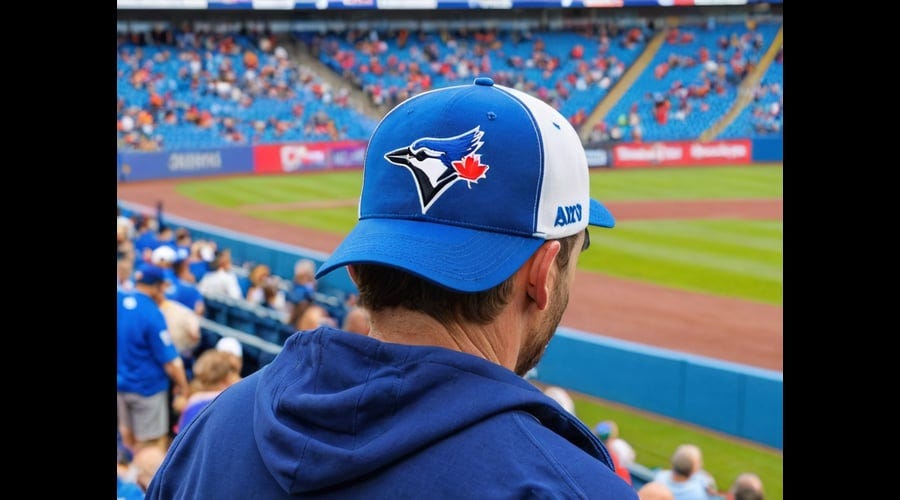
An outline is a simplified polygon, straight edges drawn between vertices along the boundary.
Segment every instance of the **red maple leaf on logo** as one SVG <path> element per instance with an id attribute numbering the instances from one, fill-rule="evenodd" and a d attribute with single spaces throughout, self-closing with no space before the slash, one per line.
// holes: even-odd
<path id="1" fill-rule="evenodd" d="M 480 164 L 480 155 L 471 155 L 464 157 L 462 161 L 453 161 L 452 164 L 457 173 L 461 178 L 469 183 L 469 188 L 471 188 L 471 183 L 473 182 L 477 183 L 477 179 L 485 178 L 485 172 L 489 169 L 488 165 Z"/>

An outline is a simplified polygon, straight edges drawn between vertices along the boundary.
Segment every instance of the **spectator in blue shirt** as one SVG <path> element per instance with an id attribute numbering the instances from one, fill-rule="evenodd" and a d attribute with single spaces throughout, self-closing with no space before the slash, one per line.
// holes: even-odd
<path id="1" fill-rule="evenodd" d="M 187 393 L 188 384 L 183 363 L 172 341 L 158 303 L 164 300 L 164 288 L 167 284 L 163 269 L 155 266 L 146 266 L 138 273 L 134 292 L 117 291 L 117 418 L 124 443 L 136 453 L 145 446 L 156 445 L 167 448 L 170 425 L 169 404 L 170 380 L 174 385 L 175 394 Z"/>

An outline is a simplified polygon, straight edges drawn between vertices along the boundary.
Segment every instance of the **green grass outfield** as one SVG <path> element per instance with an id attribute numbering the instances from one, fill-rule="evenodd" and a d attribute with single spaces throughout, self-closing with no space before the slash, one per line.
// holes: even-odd
<path id="1" fill-rule="evenodd" d="M 758 221 L 730 219 L 701 220 L 621 221 L 613 231 L 592 230 L 592 249 L 579 258 L 579 269 L 664 285 L 676 288 L 744 299 L 776 305 L 782 305 L 782 221 Z M 236 177 L 185 182 L 177 187 L 180 193 L 211 205 L 239 210 L 255 217 L 342 234 L 350 231 L 357 219 L 356 201 L 360 193 L 362 177 L 360 171 L 303 175 Z M 782 199 L 782 167 L 778 164 L 752 166 L 616 170 L 594 169 L 591 173 L 591 195 L 603 201 L 647 201 L 705 199 Z M 344 205 L 300 208 L 300 203 L 343 201 Z"/>
<path id="2" fill-rule="evenodd" d="M 782 222 L 726 219 L 622 221 L 611 231 L 592 229 L 592 249 L 579 258 L 579 269 L 663 284 L 674 287 L 781 305 L 782 267 Z M 360 171 L 303 175 L 255 176 L 186 181 L 176 187 L 180 193 L 211 205 L 238 210 L 256 217 L 343 234 L 354 226 L 362 178 Z M 638 462 L 650 468 L 668 467 L 668 457 L 679 443 L 695 443 L 704 451 L 705 468 L 713 475 L 721 489 L 726 489 L 740 472 L 754 471 L 763 479 L 768 499 L 782 499 L 783 461 L 781 452 L 637 410 L 573 393 L 578 415 L 590 428 L 604 418 L 617 421 L 621 435 L 635 447 Z M 782 199 L 782 167 L 778 165 L 755 165 L 751 166 L 617 170 L 594 169 L 591 173 L 591 196 L 604 201 L 719 199 Z M 305 203 L 335 203 L 330 208 L 297 207 Z"/>

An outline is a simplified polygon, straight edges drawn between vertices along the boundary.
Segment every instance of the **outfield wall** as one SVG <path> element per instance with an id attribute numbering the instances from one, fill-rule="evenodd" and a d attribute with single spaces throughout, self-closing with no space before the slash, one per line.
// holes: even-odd
<path id="1" fill-rule="evenodd" d="M 557 385 L 586 394 L 687 422 L 780 449 L 783 445 L 783 377 L 782 373 L 619 340 L 560 327 L 537 368 L 537 380 L 543 383 Z M 309 249 L 256 237 L 167 214 L 168 223 L 188 228 L 196 239 L 210 239 L 231 250 L 235 262 L 266 262 L 276 275 L 291 280 L 295 262 L 300 258 L 310 258 L 319 266 L 328 255 Z M 331 273 L 318 282 L 321 292 L 355 293 L 356 289 L 345 270 L 341 269 Z M 123 211 L 153 214 L 154 209 L 120 200 Z"/>
<path id="2" fill-rule="evenodd" d="M 227 174 L 288 174 L 298 172 L 330 170 L 359 169 L 363 166 L 367 141 L 335 141 L 331 142 L 270 144 L 212 149 L 153 152 L 117 152 L 117 180 L 123 182 L 185 177 L 213 176 Z M 587 146 L 586 151 L 590 167 L 630 168 L 635 167 L 674 167 L 704 165 L 728 165 L 783 161 L 783 139 L 779 138 L 722 140 L 704 143 L 687 141 L 662 141 L 647 143 L 621 143 L 609 146 Z"/>
<path id="3" fill-rule="evenodd" d="M 783 449 L 783 373 L 645 345 L 560 327 L 537 368 L 537 379 L 544 383 L 562 386 L 576 391 L 666 416 L 777 448 Z"/>

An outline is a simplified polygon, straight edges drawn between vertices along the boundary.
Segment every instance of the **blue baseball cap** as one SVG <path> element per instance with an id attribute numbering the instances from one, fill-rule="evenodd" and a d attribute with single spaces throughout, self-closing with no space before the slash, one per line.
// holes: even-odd
<path id="1" fill-rule="evenodd" d="M 603 441 L 606 441 L 610 437 L 612 430 L 611 425 L 606 421 L 601 421 L 594 429 L 594 434 Z"/>
<path id="2" fill-rule="evenodd" d="M 142 267 L 136 272 L 137 282 L 142 284 L 153 285 L 169 280 L 166 274 L 166 270 L 156 265 L 149 264 Z"/>
<path id="3" fill-rule="evenodd" d="M 580 138 L 566 118 L 549 105 L 521 91 L 495 84 L 490 78 L 480 77 L 473 84 L 448 87 L 418 94 L 392 109 L 380 122 L 367 145 L 357 224 L 319 269 L 316 279 L 342 266 L 357 263 L 375 263 L 399 268 L 425 279 L 460 292 L 477 292 L 492 288 L 511 276 L 544 241 L 577 234 L 590 225 L 612 228 L 615 224 L 614 217 L 601 203 L 590 198 L 587 160 Z"/>

